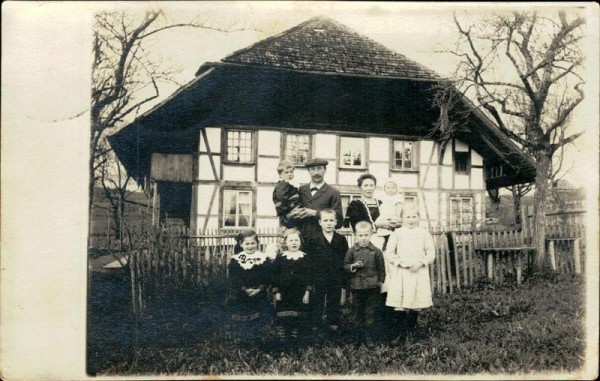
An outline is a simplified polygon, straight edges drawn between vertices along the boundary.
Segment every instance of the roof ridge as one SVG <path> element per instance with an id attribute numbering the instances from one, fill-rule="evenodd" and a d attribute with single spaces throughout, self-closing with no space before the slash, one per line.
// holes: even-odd
<path id="1" fill-rule="evenodd" d="M 220 60 L 225 61 L 231 57 L 238 55 L 243 52 L 252 50 L 255 47 L 264 43 L 269 42 L 275 39 L 280 37 L 285 34 L 287 34 L 292 31 L 299 29 L 303 27 L 307 24 L 316 20 L 319 19 L 319 16 L 315 16 L 291 28 L 283 30 L 283 31 L 274 35 L 267 37 L 256 42 L 244 48 L 235 51 Z"/>

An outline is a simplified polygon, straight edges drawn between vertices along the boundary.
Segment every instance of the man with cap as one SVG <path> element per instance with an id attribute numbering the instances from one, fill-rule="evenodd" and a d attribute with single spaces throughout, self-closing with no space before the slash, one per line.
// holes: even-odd
<path id="1" fill-rule="evenodd" d="M 308 160 L 305 166 L 310 174 L 311 183 L 300 186 L 299 191 L 299 202 L 303 207 L 299 213 L 293 217 L 299 220 L 300 230 L 305 241 L 308 241 L 320 235 L 322 230 L 319 224 L 320 215 L 319 212 L 325 209 L 333 209 L 336 213 L 337 224 L 336 229 L 340 228 L 343 222 L 343 218 L 340 192 L 335 188 L 325 183 L 324 178 L 328 161 L 323 159 L 315 158 Z"/>

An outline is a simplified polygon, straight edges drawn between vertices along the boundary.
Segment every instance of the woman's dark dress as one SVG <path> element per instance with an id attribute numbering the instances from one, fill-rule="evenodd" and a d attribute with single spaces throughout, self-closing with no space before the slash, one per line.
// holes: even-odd
<path id="1" fill-rule="evenodd" d="M 379 200 L 377 200 L 377 206 L 369 206 L 369 210 L 371 214 L 371 220 L 364 203 L 359 199 L 352 201 L 349 205 L 346 212 L 345 227 L 351 226 L 354 232 L 356 223 L 362 221 L 366 221 L 371 223 L 377 220 L 380 215 L 379 205 L 380 206 L 382 202 Z"/>

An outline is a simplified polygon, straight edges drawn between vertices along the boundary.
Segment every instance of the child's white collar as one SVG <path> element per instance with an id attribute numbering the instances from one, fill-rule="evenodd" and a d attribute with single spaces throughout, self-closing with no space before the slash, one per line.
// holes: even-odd
<path id="1" fill-rule="evenodd" d="M 306 254 L 300 250 L 293 252 L 285 250 L 282 254 L 286 259 L 295 260 L 297 260 L 303 258 Z"/>

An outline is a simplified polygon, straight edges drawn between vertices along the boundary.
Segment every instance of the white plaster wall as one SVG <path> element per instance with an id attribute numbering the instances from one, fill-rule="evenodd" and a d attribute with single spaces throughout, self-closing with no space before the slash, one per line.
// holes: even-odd
<path id="1" fill-rule="evenodd" d="M 482 195 L 480 193 L 476 193 L 474 196 L 475 210 L 475 217 L 478 222 L 482 221 L 483 217 L 482 212 L 484 207 L 484 203 L 482 199 Z"/>
<path id="2" fill-rule="evenodd" d="M 258 157 L 258 166 L 257 181 L 262 182 L 277 182 L 279 179 L 279 175 L 277 171 L 277 167 L 280 159 L 272 158 L 262 158 Z M 297 172 L 302 172 L 302 169 L 294 171 Z M 296 177 L 299 173 L 294 173 Z"/>
<path id="3" fill-rule="evenodd" d="M 343 185 L 357 185 L 356 181 L 359 176 L 365 172 L 361 171 L 352 171 L 341 169 L 339 171 L 338 180 L 338 184 Z"/>
<path id="4" fill-rule="evenodd" d="M 443 164 L 448 165 L 453 165 L 452 155 L 453 157 L 452 147 L 449 143 L 446 147 L 443 158 Z"/>
<path id="5" fill-rule="evenodd" d="M 370 163 L 369 166 L 369 173 L 373 174 L 377 179 L 378 185 L 377 183 L 378 187 L 382 186 L 385 181 L 389 176 L 389 164 L 387 163 Z"/>
<path id="6" fill-rule="evenodd" d="M 218 223 L 218 216 L 215 215 L 210 217 L 206 228 L 208 230 L 213 230 L 219 228 Z M 198 231 L 201 231 L 204 226 L 204 223 L 206 218 L 204 217 L 198 217 Z"/>
<path id="7" fill-rule="evenodd" d="M 483 170 L 482 168 L 471 168 L 471 189 L 477 190 L 481 190 L 485 189 L 484 181 Z"/>
<path id="8" fill-rule="evenodd" d="M 472 150 L 471 153 L 471 164 L 474 165 L 483 165 L 483 160 L 482 156 L 478 153 L 476 151 Z"/>
<path id="9" fill-rule="evenodd" d="M 469 175 L 467 175 L 455 174 L 455 189 L 468 189 L 470 188 L 469 179 Z"/>
<path id="10" fill-rule="evenodd" d="M 469 149 L 467 144 L 457 139 L 455 139 L 455 151 L 458 152 L 468 152 Z"/>
<path id="11" fill-rule="evenodd" d="M 439 207 L 438 192 L 431 191 L 429 192 L 422 192 L 418 193 L 423 196 L 420 198 L 419 203 L 420 215 L 420 219 L 426 223 L 422 226 L 427 226 L 426 222 L 428 213 L 431 226 L 437 225 L 438 221 L 438 211 Z"/>
<path id="12" fill-rule="evenodd" d="M 275 207 L 272 200 L 273 187 L 267 186 L 258 186 L 256 189 L 256 197 L 257 215 L 263 215 L 276 216 Z"/>
<path id="13" fill-rule="evenodd" d="M 221 145 L 221 128 L 205 128 L 211 152 L 216 153 L 220 153 Z M 208 152 L 205 145 L 204 140 L 200 135 L 200 152 Z"/>
<path id="14" fill-rule="evenodd" d="M 218 213 L 220 202 L 220 193 L 218 189 L 217 189 L 211 210 L 209 211 L 208 209 L 213 190 L 216 185 L 210 184 L 196 184 L 197 207 L 196 214 L 212 214 L 217 215 Z"/>
<path id="15" fill-rule="evenodd" d="M 438 186 L 437 165 L 425 165 L 421 164 L 420 169 L 420 174 L 421 178 L 420 181 L 424 188 L 437 188 Z"/>
<path id="16" fill-rule="evenodd" d="M 335 163 L 336 149 L 336 144 L 337 142 L 336 135 L 332 134 L 316 134 L 314 140 L 314 156 L 319 158 L 328 159 L 332 159 Z"/>
<path id="17" fill-rule="evenodd" d="M 258 133 L 258 155 L 273 155 L 279 157 L 281 153 L 281 136 L 279 131 L 275 131 L 260 130 Z"/>
<path id="18" fill-rule="evenodd" d="M 451 167 L 442 167 L 441 175 L 442 179 L 442 182 L 441 187 L 447 189 L 453 188 L 452 187 L 453 168 Z"/>
<path id="19" fill-rule="evenodd" d="M 396 172 L 392 174 L 391 178 L 394 179 L 397 184 L 400 188 L 419 188 L 418 179 L 418 174 L 413 172 Z"/>
<path id="20" fill-rule="evenodd" d="M 369 159 L 377 161 L 389 161 L 390 144 L 390 140 L 387 138 L 376 137 L 372 137 L 368 139 L 369 143 Z"/>
<path id="21" fill-rule="evenodd" d="M 445 192 L 441 192 L 439 196 L 440 212 L 441 210 L 440 220 L 440 224 L 442 225 L 446 225 L 447 223 L 447 215 L 448 201 L 447 203 L 448 198 L 448 194 Z"/>
<path id="22" fill-rule="evenodd" d="M 256 223 L 256 228 L 257 230 L 268 229 L 274 229 L 278 227 L 279 225 L 279 220 L 276 218 L 257 218 Z"/>
<path id="23" fill-rule="evenodd" d="M 225 164 L 223 168 L 223 179 L 230 181 L 253 181 L 255 176 L 254 175 L 254 166 L 240 166 Z"/>
<path id="24" fill-rule="evenodd" d="M 437 145 L 432 141 L 420 141 L 418 144 L 418 148 L 420 159 L 420 164 L 429 163 L 437 163 L 438 159 Z M 430 162 L 429 159 L 433 149 L 433 154 Z"/>
<path id="25" fill-rule="evenodd" d="M 325 176 L 324 177 L 325 181 L 329 184 L 336 184 L 336 163 L 335 159 L 330 159 L 332 160 L 328 160 L 328 164 L 326 168 Z M 301 184 L 310 182 L 310 176 L 308 173 L 308 169 L 304 169 L 303 177 L 298 177 L 296 182 Z"/>
<path id="26" fill-rule="evenodd" d="M 196 176 L 197 179 L 204 180 L 215 180 L 209 157 L 207 154 L 200 154 L 198 160 L 199 160 L 198 171 L 199 172 Z M 213 155 L 213 160 L 215 164 L 218 176 L 219 176 L 220 166 L 220 160 L 221 160 L 220 156 Z"/>

